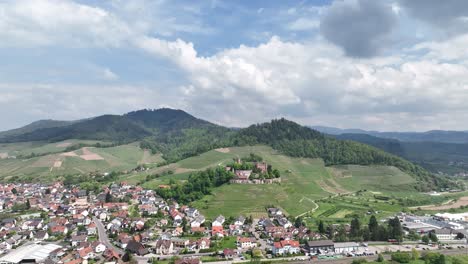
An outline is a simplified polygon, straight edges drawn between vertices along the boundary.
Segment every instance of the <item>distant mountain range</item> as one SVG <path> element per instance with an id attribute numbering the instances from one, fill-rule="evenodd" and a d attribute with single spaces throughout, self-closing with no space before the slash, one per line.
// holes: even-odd
<path id="1" fill-rule="evenodd" d="M 429 131 L 425 132 L 388 132 L 368 131 L 360 129 L 343 129 L 331 127 L 319 126 L 311 126 L 311 128 L 319 131 L 323 133 L 332 135 L 351 134 L 362 134 L 371 135 L 376 137 L 383 138 L 396 139 L 400 141 L 411 142 L 433 142 L 456 143 L 468 143 L 468 131 L 456 131 L 434 130 Z"/>
<path id="2" fill-rule="evenodd" d="M 468 133 L 463 131 L 431 131 L 418 133 L 416 132 L 384 132 L 368 131 L 357 129 L 343 129 L 327 127 L 312 127 L 322 132 L 331 135 L 340 140 L 350 140 L 370 145 L 385 151 L 404 158 L 422 166 L 427 169 L 435 173 L 445 173 L 450 175 L 468 172 Z M 463 139 L 467 137 L 466 141 Z"/>

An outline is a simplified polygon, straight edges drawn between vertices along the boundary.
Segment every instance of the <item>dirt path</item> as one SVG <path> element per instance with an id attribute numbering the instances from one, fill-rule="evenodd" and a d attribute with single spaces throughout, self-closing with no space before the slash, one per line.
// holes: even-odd
<path id="1" fill-rule="evenodd" d="M 312 209 L 301 214 L 296 216 L 296 218 L 302 217 L 303 216 L 309 213 L 312 213 L 316 211 L 319 207 L 319 205 L 313 200 L 304 196 L 303 196 L 299 202 L 300 204 L 304 199 L 309 201 L 315 205 L 316 206 Z"/>

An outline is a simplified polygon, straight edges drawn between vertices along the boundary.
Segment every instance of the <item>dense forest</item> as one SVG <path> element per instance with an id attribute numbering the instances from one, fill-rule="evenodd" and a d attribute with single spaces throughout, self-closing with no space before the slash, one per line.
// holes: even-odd
<path id="1" fill-rule="evenodd" d="M 468 171 L 468 144 L 436 142 L 407 142 L 391 139 L 381 138 L 364 134 L 340 134 L 342 135 L 333 136 L 341 140 L 350 140 L 370 145 L 392 154 L 405 158 L 435 173 L 439 173 L 439 172 L 451 175 L 462 172 Z"/>
<path id="2" fill-rule="evenodd" d="M 204 171 L 196 172 L 193 173 L 189 176 L 188 180 L 182 183 L 171 182 L 170 188 L 160 188 L 156 190 L 157 194 L 166 199 L 173 199 L 181 203 L 187 204 L 190 202 L 200 199 L 205 195 L 210 194 L 211 190 L 215 187 L 217 187 L 229 182 L 234 176 L 232 172 L 226 170 L 222 167 L 216 167 L 218 168 L 211 169 L 211 168 Z"/>

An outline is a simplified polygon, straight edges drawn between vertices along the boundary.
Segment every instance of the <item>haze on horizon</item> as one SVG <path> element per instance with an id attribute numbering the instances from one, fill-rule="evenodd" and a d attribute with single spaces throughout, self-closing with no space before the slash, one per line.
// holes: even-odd
<path id="1" fill-rule="evenodd" d="M 197 117 L 230 127 L 241 127 L 279 117 L 284 117 L 303 124 L 385 131 L 468 130 L 468 2 L 460 0 L 441 1 L 433 0 L 393 0 L 237 1 L 184 1 L 116 0 L 105 1 L 87 0 L 6 0 L 0 2 L 0 103 L 4 113 L 0 118 L 0 130 L 15 128 L 40 119 L 74 120 L 105 114 L 121 114 L 138 109 L 168 107 L 182 109 Z"/>

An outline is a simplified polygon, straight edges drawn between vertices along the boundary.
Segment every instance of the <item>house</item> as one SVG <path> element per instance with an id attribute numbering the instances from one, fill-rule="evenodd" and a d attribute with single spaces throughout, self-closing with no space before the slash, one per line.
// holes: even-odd
<path id="1" fill-rule="evenodd" d="M 314 241 L 309 241 L 307 242 L 306 247 L 307 251 L 311 254 L 319 254 L 331 252 L 334 252 L 334 245 L 333 241 L 329 240 L 318 240 Z"/>
<path id="2" fill-rule="evenodd" d="M 129 241 L 125 249 L 131 253 L 136 254 L 142 256 L 148 254 L 148 251 L 141 243 L 134 240 L 130 240 L 132 241 Z"/>
<path id="3" fill-rule="evenodd" d="M 193 218 L 198 217 L 200 215 L 198 210 L 195 208 L 188 208 L 186 211 L 187 216 Z"/>
<path id="4" fill-rule="evenodd" d="M 85 259 L 94 259 L 96 256 L 92 248 L 90 247 L 86 247 L 78 251 L 80 258 Z"/>
<path id="5" fill-rule="evenodd" d="M 211 230 L 212 236 L 223 237 L 224 237 L 224 230 L 222 226 L 212 226 L 212 232 Z"/>
<path id="6" fill-rule="evenodd" d="M 120 258 L 120 257 L 119 253 L 112 249 L 107 249 L 103 254 L 103 256 L 106 260 L 108 262 L 112 261 L 116 263 Z"/>
<path id="7" fill-rule="evenodd" d="M 268 208 L 267 210 L 269 215 L 272 216 L 282 216 L 283 214 L 283 213 L 280 209 L 276 208 Z"/>
<path id="8" fill-rule="evenodd" d="M 274 255 L 294 254 L 298 254 L 300 250 L 300 245 L 298 241 L 292 240 L 283 240 L 278 242 L 274 242 L 273 246 L 272 251 Z"/>
<path id="9" fill-rule="evenodd" d="M 200 264 L 202 263 L 200 259 L 198 258 L 183 258 L 181 259 L 175 260 L 174 264 Z"/>
<path id="10" fill-rule="evenodd" d="M 259 170 L 262 173 L 267 173 L 268 169 L 268 166 L 266 162 L 259 162 L 255 164 L 255 168 Z"/>
<path id="11" fill-rule="evenodd" d="M 172 238 L 171 240 L 173 244 L 174 247 L 179 248 L 186 248 L 189 244 L 190 241 L 188 239 L 176 238 Z"/>
<path id="12" fill-rule="evenodd" d="M 286 218 L 285 217 L 277 219 L 278 222 L 280 226 L 281 226 L 287 229 L 287 228 L 292 227 L 292 223 Z"/>
<path id="13" fill-rule="evenodd" d="M 243 249 L 250 249 L 254 247 L 256 247 L 256 242 L 255 238 L 251 237 L 237 237 L 237 247 Z"/>
<path id="14" fill-rule="evenodd" d="M 437 237 L 439 241 L 453 240 L 457 237 L 457 233 L 450 229 L 446 228 L 441 228 L 443 229 L 436 229 L 433 231 L 436 236 Z"/>
<path id="15" fill-rule="evenodd" d="M 346 254 L 352 252 L 356 252 L 360 250 L 360 247 L 358 243 L 354 242 L 344 242 L 342 243 L 334 243 L 334 252 L 338 254 Z"/>
<path id="16" fill-rule="evenodd" d="M 210 239 L 205 237 L 206 238 L 201 238 L 197 241 L 197 245 L 198 249 L 202 250 L 205 249 L 209 249 L 210 247 L 211 241 Z"/>
<path id="17" fill-rule="evenodd" d="M 71 245 L 75 247 L 79 245 L 82 242 L 86 242 L 87 240 L 87 236 L 85 235 L 75 235 L 77 236 L 72 236 L 71 239 Z"/>
<path id="18" fill-rule="evenodd" d="M 60 225 L 54 225 L 56 226 L 52 226 L 50 229 L 52 235 L 66 235 L 68 231 L 68 228 L 66 226 Z"/>
<path id="19" fill-rule="evenodd" d="M 190 224 L 192 228 L 195 227 L 200 227 L 205 221 L 205 217 L 201 215 L 200 215 L 196 217 Z"/>
<path id="20" fill-rule="evenodd" d="M 233 259 L 236 254 L 234 250 L 232 249 L 224 249 L 223 251 L 223 255 L 225 259 Z"/>
<path id="21" fill-rule="evenodd" d="M 35 241 L 40 241 L 49 239 L 49 235 L 46 231 L 40 230 L 42 231 L 37 231 L 33 236 L 33 237 Z"/>
<path id="22" fill-rule="evenodd" d="M 225 217 L 221 215 L 219 215 L 219 216 L 215 218 L 215 219 L 212 223 L 213 228 L 215 226 L 223 226 L 223 225 L 225 221 Z"/>
<path id="23" fill-rule="evenodd" d="M 89 224 L 87 228 L 87 233 L 89 236 L 93 236 L 97 234 L 97 231 L 96 224 L 93 222 Z"/>
<path id="24" fill-rule="evenodd" d="M 236 218 L 234 222 L 234 225 L 239 226 L 243 226 L 245 222 L 246 219 L 244 218 L 246 217 L 240 216 Z"/>
<path id="25" fill-rule="evenodd" d="M 164 255 L 168 255 L 173 254 L 174 250 L 174 248 L 173 244 L 171 240 L 163 239 L 159 239 L 161 240 L 157 240 L 155 248 L 156 254 Z"/>
<path id="26" fill-rule="evenodd" d="M 106 246 L 102 243 L 98 241 L 96 241 L 91 244 L 91 245 L 96 253 L 100 253 L 105 252 L 106 248 Z"/>

